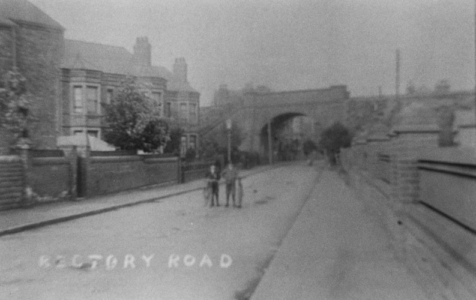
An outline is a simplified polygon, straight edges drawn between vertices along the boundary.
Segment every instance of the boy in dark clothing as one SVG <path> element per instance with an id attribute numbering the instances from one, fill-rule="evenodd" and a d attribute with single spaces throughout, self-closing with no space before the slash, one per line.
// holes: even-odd
<path id="1" fill-rule="evenodd" d="M 230 162 L 227 167 L 222 173 L 222 175 L 225 180 L 226 186 L 226 207 L 230 206 L 229 205 L 229 200 L 231 194 L 234 208 L 236 206 L 235 203 L 235 191 L 236 189 L 235 182 L 237 178 L 237 171 Z"/>
<path id="2" fill-rule="evenodd" d="M 219 203 L 219 185 L 218 183 L 220 179 L 220 175 L 219 174 L 216 170 L 216 166 L 212 165 L 206 175 L 208 188 L 211 190 L 211 207 L 213 207 L 215 202 L 214 199 L 216 199 L 216 206 L 220 206 Z"/>

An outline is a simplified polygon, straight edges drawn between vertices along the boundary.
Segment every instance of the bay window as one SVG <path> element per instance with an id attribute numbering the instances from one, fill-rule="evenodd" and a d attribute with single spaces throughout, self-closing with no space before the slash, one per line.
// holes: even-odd
<path id="1" fill-rule="evenodd" d="M 74 86 L 73 89 L 73 104 L 74 108 L 73 109 L 75 113 L 81 113 L 83 110 L 82 88 L 82 86 Z"/>
<path id="2" fill-rule="evenodd" d="M 87 109 L 88 113 L 92 113 L 97 114 L 99 113 L 99 100 L 98 87 L 92 86 L 87 86 Z"/>

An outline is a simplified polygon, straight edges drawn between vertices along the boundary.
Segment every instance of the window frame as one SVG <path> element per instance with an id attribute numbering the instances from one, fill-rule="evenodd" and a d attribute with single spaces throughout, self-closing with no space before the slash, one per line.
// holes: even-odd
<path id="1" fill-rule="evenodd" d="M 190 134 L 188 137 L 188 145 L 187 149 L 189 148 L 194 148 L 192 149 L 197 150 L 198 138 L 196 134 Z M 192 142 L 193 140 L 193 143 Z M 193 144 L 193 147 L 192 146 Z"/>
<path id="2" fill-rule="evenodd" d="M 180 153 L 181 157 L 185 157 L 185 155 L 188 149 L 188 136 L 186 135 L 182 135 L 180 139 Z"/>
<path id="3" fill-rule="evenodd" d="M 100 103 L 100 85 L 88 84 L 86 86 L 85 84 L 86 96 L 86 111 L 88 115 L 91 114 L 95 114 L 99 115 L 101 114 Z M 91 111 L 89 110 L 90 106 L 89 91 L 91 89 L 95 89 L 96 93 L 96 98 L 94 102 L 95 104 L 95 111 Z"/>
<path id="4" fill-rule="evenodd" d="M 83 114 L 84 112 L 84 96 L 83 85 L 75 84 L 73 84 L 72 87 L 72 112 L 76 114 Z M 78 100 L 76 92 L 78 90 L 80 91 L 80 95 L 79 100 Z M 76 105 L 79 103 L 81 105 Z"/>
<path id="5" fill-rule="evenodd" d="M 88 128 L 87 133 L 87 135 L 92 137 L 99 138 L 100 138 L 100 131 L 99 129 L 95 129 L 89 130 Z"/>
<path id="6" fill-rule="evenodd" d="M 106 104 L 111 104 L 112 101 L 114 96 L 114 89 L 112 88 L 107 88 L 106 91 Z"/>
<path id="7" fill-rule="evenodd" d="M 164 116 L 163 94 L 162 91 L 151 91 L 151 97 L 154 102 L 154 107 L 156 108 L 158 107 L 159 116 L 161 117 Z M 155 95 L 159 95 L 157 97 L 153 96 Z"/>
<path id="8" fill-rule="evenodd" d="M 165 104 L 164 111 L 164 116 L 167 118 L 171 118 L 172 116 L 172 103 L 171 101 L 167 101 Z"/>
<path id="9" fill-rule="evenodd" d="M 188 102 L 179 102 L 179 121 L 182 122 L 182 121 L 188 123 L 189 121 L 189 113 Z M 185 107 L 185 110 L 182 110 L 182 107 Z"/>

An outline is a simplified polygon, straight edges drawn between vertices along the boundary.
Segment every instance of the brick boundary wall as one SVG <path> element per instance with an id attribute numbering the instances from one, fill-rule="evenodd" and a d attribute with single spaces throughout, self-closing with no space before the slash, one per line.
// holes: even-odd
<path id="1" fill-rule="evenodd" d="M 31 168 L 29 171 L 29 178 L 33 194 L 36 202 L 45 202 L 65 200 L 70 200 L 75 198 L 74 186 L 75 184 L 73 175 L 76 169 L 76 158 L 74 154 L 72 156 L 54 157 L 40 157 L 31 159 Z"/>
<path id="2" fill-rule="evenodd" d="M 216 163 L 223 167 L 223 157 L 212 160 L 195 162 L 182 165 L 180 157 L 159 155 L 138 155 L 126 152 L 104 152 L 100 153 L 74 147 L 66 147 L 61 150 L 32 150 L 28 144 L 11 150 L 16 155 L 0 156 L 0 210 L 21 207 L 28 207 L 40 203 L 69 200 L 75 200 L 79 198 L 86 198 L 145 187 L 181 183 L 203 178 L 210 165 Z"/>
<path id="3" fill-rule="evenodd" d="M 391 157 L 391 168 L 392 170 L 390 180 L 392 188 L 392 198 L 402 203 L 410 203 L 418 200 L 419 181 L 417 169 L 417 157 L 420 152 L 426 149 L 433 149 L 438 147 L 438 128 L 431 126 L 408 126 L 395 129 L 395 137 L 392 138 L 390 155 Z"/>
<path id="4" fill-rule="evenodd" d="M 462 224 L 467 227 L 476 234 L 476 150 L 461 148 L 447 147 L 424 153 L 418 154 L 418 167 L 420 191 L 418 200 Z"/>
<path id="5" fill-rule="evenodd" d="M 21 204 L 23 190 L 24 180 L 24 176 L 21 159 L 17 156 L 10 155 L 8 156 L 0 156 L 0 210 L 2 210 L 17 207 Z"/>
<path id="6" fill-rule="evenodd" d="M 76 200 L 76 170 L 77 152 L 75 148 L 67 152 L 59 150 L 38 150 L 30 149 L 29 146 L 23 146 L 12 151 L 20 157 L 25 178 L 21 206 L 28 206 L 39 203 L 66 200 Z"/>
<path id="7" fill-rule="evenodd" d="M 162 158 L 156 155 L 131 155 L 109 156 L 91 156 L 88 150 L 78 159 L 78 192 L 80 197 L 89 197 L 113 193 L 152 185 L 178 183 L 180 178 L 180 159 L 177 157 Z"/>
<path id="8" fill-rule="evenodd" d="M 214 164 L 216 160 L 209 160 L 207 161 L 201 161 L 188 163 L 184 163 L 182 166 L 182 175 L 181 182 L 188 182 L 194 180 L 200 179 L 204 179 L 205 177 L 206 172 L 209 170 L 210 166 Z"/>
<path id="9" fill-rule="evenodd" d="M 464 196 L 468 197 L 468 189 L 475 186 L 468 182 L 468 172 L 476 176 L 476 151 L 472 151 L 471 166 L 463 162 L 461 154 L 446 155 L 446 159 L 437 158 L 430 153 L 457 152 L 461 149 L 442 149 L 437 147 L 438 132 L 435 127 L 421 126 L 396 128 L 395 133 L 384 148 L 375 144 L 371 150 L 368 141 L 361 141 L 349 149 L 341 149 L 342 166 L 348 173 L 361 174 L 372 185 L 378 188 L 384 186 L 384 195 L 389 207 L 402 223 L 409 234 L 401 243 L 406 243 L 410 241 L 407 260 L 421 276 L 426 290 L 432 292 L 432 299 L 474 299 L 476 295 L 476 232 L 468 229 L 457 218 L 463 214 L 474 216 L 468 209 L 472 207 Z M 369 153 L 385 153 L 390 159 L 387 169 L 391 174 L 390 182 L 385 183 L 379 173 L 372 172 L 371 163 L 375 158 L 369 157 Z M 430 160 L 431 168 L 444 169 L 445 176 L 452 176 L 453 183 L 448 179 L 428 179 L 428 170 L 422 170 L 422 166 L 427 166 Z M 454 212 L 456 203 L 461 211 Z M 459 199 L 450 199 L 449 194 Z M 449 183 L 450 187 L 444 186 L 444 182 Z M 438 202 L 437 195 L 442 197 Z M 379 170 L 386 168 L 381 165 Z M 451 192 L 448 188 L 456 189 Z M 465 178 L 461 178 L 462 171 Z"/>

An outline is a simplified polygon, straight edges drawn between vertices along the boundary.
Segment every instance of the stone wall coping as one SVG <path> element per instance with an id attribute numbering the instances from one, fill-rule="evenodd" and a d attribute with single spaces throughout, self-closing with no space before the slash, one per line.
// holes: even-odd
<path id="1" fill-rule="evenodd" d="M 367 136 L 367 141 L 386 141 L 390 140 L 390 137 L 386 135 L 373 135 L 368 137 Z"/>
<path id="2" fill-rule="evenodd" d="M 426 125 L 420 124 L 411 124 L 409 125 L 402 125 L 392 128 L 392 132 L 397 133 L 395 134 L 408 133 L 436 133 L 440 131 L 440 128 L 435 124 Z"/>
<path id="3" fill-rule="evenodd" d="M 36 158 L 32 158 L 32 161 L 33 165 L 47 165 L 64 164 L 68 164 L 70 163 L 66 157 L 38 157 Z"/>
<path id="4" fill-rule="evenodd" d="M 429 161 L 450 164 L 469 165 L 476 166 L 476 148 L 468 147 L 449 147 L 445 148 L 426 149 L 425 151 L 421 151 L 417 156 L 419 161 Z"/>
<path id="5" fill-rule="evenodd" d="M 124 155 L 120 156 L 91 156 L 90 158 L 91 162 L 115 162 L 138 161 L 142 161 L 151 163 L 172 162 L 176 162 L 178 159 L 178 157 L 158 157 L 150 155 Z"/>
<path id="6" fill-rule="evenodd" d="M 0 162 L 17 162 L 21 160 L 19 156 L 13 155 L 3 155 L 1 156 L 0 157 Z"/>
<path id="7" fill-rule="evenodd" d="M 122 156 L 96 156 L 90 157 L 90 161 L 93 163 L 108 162 L 117 162 L 136 161 L 142 161 L 143 159 L 141 156 L 137 155 L 126 155 Z"/>
<path id="8" fill-rule="evenodd" d="M 352 142 L 353 145 L 363 145 L 367 144 L 367 140 L 365 139 L 366 140 L 360 139 L 362 140 L 357 140 Z"/>
<path id="9" fill-rule="evenodd" d="M 145 155 L 144 160 L 146 162 L 152 162 L 156 163 L 165 162 L 175 162 L 180 158 L 176 157 L 146 157 Z"/>
<path id="10" fill-rule="evenodd" d="M 457 129 L 467 129 L 476 128 L 476 123 L 472 123 L 474 124 L 461 124 L 457 126 Z"/>

